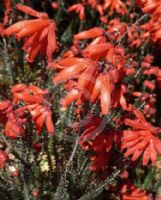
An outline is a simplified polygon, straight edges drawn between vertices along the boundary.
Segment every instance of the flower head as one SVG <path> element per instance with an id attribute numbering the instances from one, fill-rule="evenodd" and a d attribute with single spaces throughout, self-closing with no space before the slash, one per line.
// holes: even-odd
<path id="1" fill-rule="evenodd" d="M 0 169 L 4 168 L 6 162 L 8 157 L 6 152 L 2 151 L 0 151 Z"/>
<path id="2" fill-rule="evenodd" d="M 140 111 L 135 108 L 132 109 L 132 110 L 136 117 L 136 119 L 125 119 L 124 123 L 132 128 L 132 130 L 125 130 L 123 131 L 122 144 L 122 149 L 127 149 L 126 154 L 125 152 L 125 157 L 132 155 L 132 161 L 133 161 L 137 160 L 143 153 L 143 165 L 147 165 L 150 160 L 152 161 L 152 165 L 156 165 L 157 156 L 161 154 L 161 142 L 157 135 L 161 132 L 161 128 L 156 127 L 152 126 L 149 122 L 146 121 L 143 115 Z"/>
<path id="3" fill-rule="evenodd" d="M 56 51 L 57 47 L 55 31 L 56 31 L 56 26 L 54 22 L 55 21 L 50 20 L 47 14 L 45 13 L 38 12 L 29 7 L 18 4 L 17 4 L 16 8 L 21 11 L 25 13 L 35 17 L 39 19 L 37 19 L 25 20 L 14 24 L 5 30 L 5 33 L 7 36 L 14 35 L 16 36 L 18 40 L 25 39 L 25 42 L 23 48 L 26 52 L 27 53 L 26 57 L 29 62 L 33 62 L 39 51 L 42 57 L 47 56 L 48 60 L 49 65 L 50 64 L 52 60 L 52 55 L 54 51 Z"/>
<path id="4" fill-rule="evenodd" d="M 5 12 L 3 20 L 3 24 L 7 24 L 9 22 L 11 9 L 11 1 L 9 0 L 3 0 L 5 7 Z"/>
<path id="5" fill-rule="evenodd" d="M 46 97 L 46 96 L 48 94 L 48 90 L 43 90 L 33 85 L 18 84 L 14 86 L 13 86 L 11 90 L 13 94 L 13 101 L 11 102 L 7 100 L 5 101 L 0 102 L 0 121 L 1 123 L 5 123 L 5 132 L 6 136 L 11 138 L 14 139 L 23 136 L 25 132 L 25 125 L 29 118 L 27 117 L 26 112 L 27 110 L 30 114 L 32 119 L 36 126 L 38 132 L 40 134 L 45 123 L 46 127 L 46 128 L 49 134 L 53 134 L 54 132 L 54 127 L 52 119 L 52 112 L 50 108 L 51 106 Z"/>
<path id="6" fill-rule="evenodd" d="M 51 106 L 49 102 L 47 101 L 46 96 L 48 93 L 48 91 L 47 90 L 43 90 L 37 87 L 38 86 L 30 85 L 28 86 L 24 84 L 17 84 L 19 85 L 15 85 L 12 89 L 13 95 L 13 101 L 16 102 L 22 101 L 26 103 L 26 106 L 23 107 L 29 111 L 34 122 L 35 122 L 37 131 L 40 133 L 44 124 L 45 123 L 47 130 L 49 134 L 53 134 L 54 132 L 54 128 L 52 120 L 52 113 L 50 109 Z"/>
<path id="7" fill-rule="evenodd" d="M 79 3 L 78 3 L 76 4 L 75 4 L 71 6 L 66 10 L 69 12 L 70 12 L 74 11 L 79 14 L 80 21 L 81 20 L 83 20 L 85 16 L 85 15 L 84 11 L 85 13 L 84 9 L 85 9 L 83 4 Z"/>
<path id="8" fill-rule="evenodd" d="M 85 150 L 89 150 L 93 152 L 93 154 L 91 157 L 92 165 L 90 166 L 90 170 L 95 171 L 104 170 L 107 165 L 110 158 L 110 152 L 112 148 L 113 142 L 119 143 L 119 138 L 117 132 L 113 129 L 106 130 L 105 126 L 106 124 L 105 120 L 91 114 L 89 115 L 88 115 L 86 119 L 85 119 L 80 123 L 75 123 L 73 126 L 73 128 L 80 127 L 85 128 L 85 129 L 80 137 L 79 141 L 79 145 Z"/>
<path id="9" fill-rule="evenodd" d="M 122 187 L 121 193 L 122 195 L 122 199 L 125 200 L 149 200 L 150 198 L 147 192 L 138 188 L 134 185 L 132 184 L 130 180 L 127 180 Z"/>
<path id="10" fill-rule="evenodd" d="M 75 101 L 78 106 L 88 100 L 93 103 L 100 102 L 101 112 L 102 115 L 105 115 L 109 113 L 110 108 L 115 107 L 119 104 L 125 109 L 127 108 L 126 103 L 124 96 L 125 90 L 124 91 L 125 86 L 122 83 L 125 73 L 124 69 L 125 59 L 125 52 L 123 47 L 119 46 L 114 47 L 112 43 L 108 42 L 104 34 L 105 32 L 102 28 L 96 27 L 79 33 L 74 36 L 75 41 L 78 46 L 79 40 L 86 39 L 95 38 L 91 43 L 84 48 L 80 50 L 81 57 L 77 56 L 69 56 L 72 54 L 65 54 L 66 56 L 61 58 L 53 64 L 53 68 L 59 70 L 55 77 L 53 77 L 53 83 L 58 84 L 61 82 L 65 82 L 65 87 L 68 91 L 67 96 L 61 100 L 61 104 L 66 107 L 74 101 Z M 118 87 L 115 87 L 117 83 Z"/>

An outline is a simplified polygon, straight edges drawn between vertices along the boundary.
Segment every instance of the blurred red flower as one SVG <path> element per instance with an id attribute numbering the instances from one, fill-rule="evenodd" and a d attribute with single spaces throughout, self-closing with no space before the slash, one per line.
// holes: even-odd
<path id="1" fill-rule="evenodd" d="M 114 12 L 115 11 L 120 14 L 123 15 L 128 13 L 128 11 L 124 2 L 120 0 L 104 0 L 104 2 L 103 7 L 105 11 L 108 7 L 110 11 L 110 15 L 112 15 Z"/>
<path id="2" fill-rule="evenodd" d="M 3 24 L 7 24 L 9 22 L 11 9 L 11 0 L 3 0 L 5 7 L 5 12 L 3 20 Z"/>
<path id="3" fill-rule="evenodd" d="M 106 123 L 105 120 L 91 114 L 87 116 L 87 118 L 82 121 L 80 122 L 82 123 L 77 123 L 73 124 L 72 128 L 76 128 L 80 127 L 85 128 L 85 130 L 81 135 L 79 140 L 79 144 L 85 151 L 90 150 L 95 154 L 91 156 L 92 164 L 90 167 L 90 170 L 95 171 L 104 170 L 107 165 L 108 161 L 110 158 L 110 151 L 113 145 L 113 142 L 117 142 L 115 143 L 119 144 L 120 140 L 117 133 L 114 129 L 111 129 L 107 130 L 105 126 Z"/>
<path id="4" fill-rule="evenodd" d="M 53 63 L 53 68 L 59 71 L 53 79 L 54 84 L 58 84 L 61 82 L 66 82 L 65 88 L 66 88 L 68 92 L 66 97 L 61 100 L 62 107 L 66 107 L 75 100 L 77 105 L 81 105 L 86 99 L 94 103 L 98 100 L 100 101 L 101 110 L 101 114 L 105 115 L 109 113 L 110 108 L 117 107 L 119 103 L 125 111 L 127 109 L 126 100 L 124 96 L 126 92 L 126 86 L 122 82 L 123 78 L 125 74 L 124 66 L 125 62 L 125 52 L 123 47 L 119 46 L 114 47 L 111 43 L 107 41 L 106 37 L 103 36 L 105 32 L 102 28 L 94 27 L 94 28 L 81 32 L 74 36 L 77 45 L 78 40 L 86 39 L 95 38 L 88 46 L 80 51 L 83 57 L 80 58 L 68 55 L 64 57 L 59 59 L 57 62 Z M 118 85 L 118 87 L 115 86 Z"/>
<path id="5" fill-rule="evenodd" d="M 83 20 L 85 16 L 85 9 L 83 4 L 82 3 L 78 3 L 76 4 L 75 4 L 71 6 L 66 10 L 69 12 L 70 12 L 74 11 L 79 14 L 79 15 L 80 20 Z"/>
<path id="6" fill-rule="evenodd" d="M 148 196 L 147 192 L 138 188 L 134 185 L 133 185 L 129 179 L 124 183 L 124 185 L 122 187 L 121 193 L 122 195 L 122 199 L 125 200 L 149 200 L 151 199 L 149 195 Z"/>
<path id="7" fill-rule="evenodd" d="M 0 169 L 4 168 L 6 162 L 8 157 L 6 152 L 2 151 L 0 151 Z"/>

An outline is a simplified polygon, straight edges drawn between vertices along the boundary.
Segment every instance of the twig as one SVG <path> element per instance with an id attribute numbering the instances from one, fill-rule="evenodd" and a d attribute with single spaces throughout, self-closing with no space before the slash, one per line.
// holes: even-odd
<path id="1" fill-rule="evenodd" d="M 128 32 L 129 29 L 130 31 L 130 27 L 127 27 L 127 29 L 123 34 L 118 41 L 115 42 L 115 45 L 122 42 L 122 41 L 127 34 Z M 145 14 L 141 17 L 142 18 L 137 19 L 135 23 L 133 24 L 137 25 L 146 17 L 149 15 Z"/>
<path id="2" fill-rule="evenodd" d="M 68 162 L 66 166 L 65 175 L 65 177 L 67 173 L 70 165 L 72 162 L 76 152 L 78 146 L 79 136 L 77 136 L 74 147 Z"/>

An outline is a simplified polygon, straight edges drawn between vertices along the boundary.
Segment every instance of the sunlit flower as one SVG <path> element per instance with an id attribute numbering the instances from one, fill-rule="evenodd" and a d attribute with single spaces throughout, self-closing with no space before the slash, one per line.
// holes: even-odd
<path id="1" fill-rule="evenodd" d="M 125 119 L 125 124 L 131 127 L 133 129 L 131 130 L 124 130 L 123 132 L 122 145 L 122 149 L 127 149 L 126 154 L 125 152 L 125 157 L 132 155 L 132 159 L 130 160 L 134 161 L 137 160 L 143 153 L 143 165 L 147 165 L 150 160 L 152 161 L 152 165 L 156 165 L 157 156 L 161 154 L 161 142 L 157 135 L 161 132 L 161 128 L 155 127 L 146 121 L 143 115 L 140 111 L 135 108 L 132 109 L 132 110 L 136 117 L 136 119 Z"/>
<path id="2" fill-rule="evenodd" d="M 85 16 L 85 10 L 84 12 L 85 9 L 83 4 L 79 3 L 78 3 L 76 4 L 75 4 L 71 6 L 66 10 L 69 12 L 70 12 L 74 11 L 79 14 L 80 21 L 81 20 L 83 20 Z"/>
<path id="3" fill-rule="evenodd" d="M 35 17 L 39 19 L 37 19 L 25 20 L 14 24 L 5 30 L 5 33 L 7 36 L 14 35 L 16 36 L 18 40 L 25 39 L 25 42 L 23 48 L 26 52 L 27 53 L 26 57 L 29 62 L 33 62 L 39 51 L 42 57 L 47 56 L 48 60 L 48 64 L 50 64 L 52 60 L 52 56 L 53 52 L 55 52 L 57 48 L 56 35 L 55 36 L 56 26 L 54 22 L 55 21 L 50 20 L 47 14 L 45 13 L 38 12 L 29 7 L 18 4 L 17 4 L 16 8 L 21 11 L 25 13 Z"/>
<path id="4" fill-rule="evenodd" d="M 50 108 L 51 106 L 49 102 L 47 101 L 46 96 L 48 93 L 48 91 L 47 90 L 43 90 L 37 87 L 38 86 L 30 85 L 28 86 L 24 84 L 17 84 L 19 85 L 15 85 L 12 89 L 14 99 L 12 100 L 15 102 L 24 101 L 26 104 L 25 108 L 29 111 L 34 122 L 35 122 L 37 131 L 40 133 L 44 124 L 45 123 L 48 133 L 52 134 L 53 132 L 54 134 L 54 128 L 52 120 L 52 113 Z"/>
<path id="5" fill-rule="evenodd" d="M 103 7 L 105 11 L 108 7 L 110 11 L 111 16 L 114 12 L 115 11 L 120 14 L 123 15 L 128 13 L 128 11 L 125 4 L 122 0 L 114 0 L 116 1 L 110 0 L 104 0 L 104 4 Z"/>
<path id="6" fill-rule="evenodd" d="M 122 197 L 123 200 L 149 200 L 151 199 L 149 195 L 148 196 L 147 192 L 138 188 L 134 185 L 132 184 L 130 180 L 127 180 L 124 184 L 121 191 Z"/>
<path id="7" fill-rule="evenodd" d="M 38 133 L 41 133 L 43 127 L 45 123 L 46 127 L 46 128 L 49 134 L 53 134 L 54 132 L 54 127 L 53 123 L 52 118 L 51 104 L 47 101 L 46 95 L 48 94 L 48 90 L 43 90 L 33 85 L 18 84 L 14 86 L 13 86 L 11 92 L 12 90 L 13 96 L 13 102 L 8 101 L 8 100 L 0 102 L 0 122 L 2 123 L 6 123 L 5 128 L 5 132 L 6 136 L 14 139 L 23 136 L 25 132 L 25 126 L 28 119 L 26 115 L 26 111 L 30 111 L 29 112 L 36 126 Z M 23 104 L 23 106 L 20 105 L 21 101 Z"/>
<path id="8" fill-rule="evenodd" d="M 75 35 L 74 36 L 75 41 L 76 40 L 80 40 L 93 38 L 101 36 L 105 33 L 104 29 L 97 27 L 95 27 L 88 30 L 84 31 L 83 31 Z"/>
<path id="9" fill-rule="evenodd" d="M 13 139 L 23 136 L 25 132 L 25 128 L 24 126 L 27 120 L 25 115 L 24 110 L 23 108 L 18 108 L 20 109 L 13 110 L 12 112 L 8 112 L 8 119 L 6 123 L 5 130 L 5 134 L 6 136 L 11 138 Z"/>
<path id="10" fill-rule="evenodd" d="M 59 71 L 53 79 L 53 83 L 58 84 L 64 82 L 68 92 L 66 97 L 61 100 L 62 107 L 66 107 L 75 101 L 78 106 L 82 104 L 85 100 L 89 100 L 93 103 L 100 102 L 101 110 L 101 114 L 105 115 L 109 113 L 110 108 L 116 107 L 120 104 L 125 111 L 127 109 L 126 102 L 124 95 L 126 93 L 124 89 L 125 87 L 122 83 L 123 78 L 125 74 L 124 68 L 125 60 L 125 52 L 123 47 L 119 46 L 114 47 L 110 42 L 107 42 L 106 37 L 103 36 L 105 32 L 102 28 L 95 27 L 89 30 L 81 32 L 74 36 L 75 41 L 85 39 L 95 38 L 89 45 L 80 51 L 83 57 L 81 58 L 72 56 L 60 58 L 58 61 L 53 64 L 53 68 Z M 115 87 L 117 83 L 119 87 Z"/>

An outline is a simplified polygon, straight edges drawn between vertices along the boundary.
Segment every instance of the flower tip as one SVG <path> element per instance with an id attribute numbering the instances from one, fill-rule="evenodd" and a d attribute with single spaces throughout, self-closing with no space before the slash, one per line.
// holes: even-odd
<path id="1" fill-rule="evenodd" d="M 96 167 L 95 166 L 91 166 L 88 168 L 92 171 L 96 171 Z"/>
<path id="2" fill-rule="evenodd" d="M 34 62 L 34 59 L 31 58 L 29 54 L 27 54 L 26 57 L 27 61 L 31 63 Z"/>

